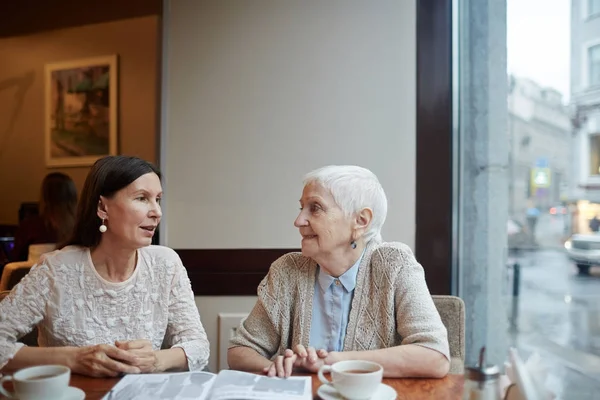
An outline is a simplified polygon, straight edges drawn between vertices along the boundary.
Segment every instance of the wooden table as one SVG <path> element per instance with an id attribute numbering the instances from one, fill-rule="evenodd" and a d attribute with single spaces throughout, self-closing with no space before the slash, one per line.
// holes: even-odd
<path id="1" fill-rule="evenodd" d="M 429 399 L 444 400 L 461 400 L 464 380 L 462 375 L 449 375 L 442 379 L 384 379 L 383 382 L 393 387 L 398 394 L 397 400 Z M 78 375 L 72 375 L 70 384 L 83 390 L 86 394 L 86 400 L 99 400 L 117 383 L 119 379 L 98 379 L 85 377 Z M 313 373 L 312 378 L 312 385 L 313 395 L 315 399 L 319 399 L 316 395 L 318 388 L 321 384 L 317 376 Z"/>

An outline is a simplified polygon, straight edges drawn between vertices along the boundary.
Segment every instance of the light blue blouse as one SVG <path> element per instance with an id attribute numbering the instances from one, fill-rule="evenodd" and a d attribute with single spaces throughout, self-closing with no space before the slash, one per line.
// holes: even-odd
<path id="1" fill-rule="evenodd" d="M 342 351 L 355 286 L 360 263 L 364 255 L 364 251 L 352 267 L 338 278 L 331 277 L 318 266 L 317 278 L 315 281 L 312 316 L 309 345 L 317 350 L 322 349 L 329 351 Z"/>

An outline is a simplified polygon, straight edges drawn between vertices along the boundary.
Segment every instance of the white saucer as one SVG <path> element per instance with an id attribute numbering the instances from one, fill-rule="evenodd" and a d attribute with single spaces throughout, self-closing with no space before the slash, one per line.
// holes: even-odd
<path id="1" fill-rule="evenodd" d="M 85 392 L 80 389 L 75 387 L 69 386 L 65 392 L 60 400 L 84 400 L 85 398 Z"/>
<path id="2" fill-rule="evenodd" d="M 69 386 L 65 391 L 63 395 L 60 399 L 61 400 L 84 400 L 85 398 L 85 392 L 78 388 Z M 0 396 L 1 398 L 5 398 L 1 396 Z"/>
<path id="3" fill-rule="evenodd" d="M 317 393 L 319 397 L 323 400 L 345 400 L 346 398 L 341 395 L 332 385 L 328 384 L 322 384 L 318 389 Z M 373 395 L 369 400 L 395 400 L 397 397 L 397 393 L 393 388 L 388 385 L 382 383 Z"/>

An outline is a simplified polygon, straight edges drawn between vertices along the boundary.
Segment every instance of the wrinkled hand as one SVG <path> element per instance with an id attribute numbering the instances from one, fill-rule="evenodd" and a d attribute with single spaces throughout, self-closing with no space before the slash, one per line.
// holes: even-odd
<path id="1" fill-rule="evenodd" d="M 111 345 L 101 344 L 99 345 L 85 346 L 76 349 L 70 366 L 73 372 L 76 373 L 93 377 L 115 377 L 123 373 L 140 373 L 140 368 L 133 365 L 137 363 L 137 358 L 134 354 Z"/>
<path id="2" fill-rule="evenodd" d="M 292 350 L 288 349 L 284 351 L 284 355 L 278 355 L 271 364 L 270 366 L 264 368 L 263 371 L 267 376 L 271 377 L 275 376 L 285 378 L 291 376 L 297 356 Z"/>
<path id="3" fill-rule="evenodd" d="M 295 367 L 296 368 L 301 368 L 311 372 L 318 372 L 321 366 L 327 363 L 329 354 L 326 350 L 322 349 L 318 351 L 311 347 L 306 348 L 301 345 L 297 345 L 294 350 L 286 349 L 283 355 L 277 356 L 270 366 L 264 368 L 263 372 L 270 377 L 290 377 Z"/>
<path id="4" fill-rule="evenodd" d="M 294 352 L 297 356 L 296 361 L 295 359 L 294 367 L 304 369 L 310 372 L 314 373 L 318 372 L 321 366 L 328 364 L 332 364 L 330 359 L 333 352 L 329 352 L 323 349 L 316 350 L 312 347 L 305 348 L 303 345 L 297 345 L 294 350 Z"/>
<path id="5" fill-rule="evenodd" d="M 139 340 L 123 341 L 116 341 L 115 346 L 120 349 L 126 351 L 135 356 L 136 360 L 134 364 L 133 362 L 131 365 L 139 368 L 142 373 L 150 373 L 159 371 L 158 362 L 156 353 L 153 349 L 152 344 L 149 340 L 143 339 L 137 339 Z"/>

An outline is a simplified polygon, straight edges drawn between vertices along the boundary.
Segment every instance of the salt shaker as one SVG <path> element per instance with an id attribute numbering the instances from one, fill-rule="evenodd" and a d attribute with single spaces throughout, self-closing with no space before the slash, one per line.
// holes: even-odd
<path id="1" fill-rule="evenodd" d="M 500 371 L 498 367 L 494 365 L 485 365 L 485 347 L 483 347 L 480 352 L 479 363 L 476 367 L 467 367 L 465 373 L 465 382 L 462 400 L 500 400 L 499 379 L 500 375 Z"/>

